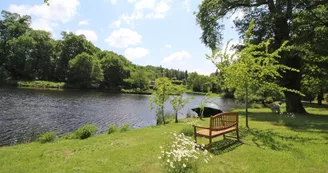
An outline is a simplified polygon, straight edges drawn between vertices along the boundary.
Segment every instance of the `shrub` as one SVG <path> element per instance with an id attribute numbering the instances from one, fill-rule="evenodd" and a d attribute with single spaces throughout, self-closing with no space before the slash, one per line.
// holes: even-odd
<path id="1" fill-rule="evenodd" d="M 79 139 L 84 139 L 88 138 L 96 133 L 98 129 L 97 126 L 90 124 L 86 124 L 88 125 L 85 125 L 77 129 L 74 133 L 74 138 Z"/>
<path id="2" fill-rule="evenodd" d="M 130 130 L 130 125 L 129 124 L 125 124 L 120 128 L 120 132 L 125 132 L 129 130 Z"/>
<path id="3" fill-rule="evenodd" d="M 111 125 L 110 125 L 108 129 L 108 134 L 111 134 L 118 131 L 119 129 L 119 127 L 115 124 Z"/>
<path id="4" fill-rule="evenodd" d="M 74 139 L 75 137 L 74 138 L 74 133 L 69 133 L 65 134 L 63 137 L 62 135 L 62 139 Z"/>
<path id="5" fill-rule="evenodd" d="M 204 161 L 206 164 L 209 160 L 208 153 L 206 149 L 204 149 L 204 145 L 199 145 L 195 143 L 194 142 L 194 141 L 187 137 L 182 134 L 177 135 L 176 133 L 172 133 L 171 140 L 166 147 L 160 147 L 162 151 L 161 152 L 162 154 L 158 158 L 162 160 L 166 169 L 167 169 L 167 172 L 178 173 L 194 172 L 198 172 L 198 167 L 197 165 L 199 161 Z"/>
<path id="6" fill-rule="evenodd" d="M 56 136 L 56 132 L 48 132 L 44 133 L 40 136 L 38 140 L 40 143 L 44 143 L 53 142 L 55 140 Z"/>
<path id="7" fill-rule="evenodd" d="M 187 126 L 189 127 L 185 127 L 179 132 L 185 135 L 186 136 L 193 136 L 194 135 L 194 131 L 193 127 Z"/>
<path id="8" fill-rule="evenodd" d="M 257 103 L 253 103 L 251 106 L 251 108 L 259 109 L 262 108 L 262 105 Z"/>

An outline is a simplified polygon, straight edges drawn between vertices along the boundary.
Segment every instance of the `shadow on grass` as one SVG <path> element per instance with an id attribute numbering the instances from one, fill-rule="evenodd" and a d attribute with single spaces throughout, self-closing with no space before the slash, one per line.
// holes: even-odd
<path id="1" fill-rule="evenodd" d="M 212 154 L 217 155 L 223 154 L 231 151 L 242 145 L 243 143 L 239 141 L 235 140 L 227 139 L 228 138 L 218 141 L 212 143 L 211 148 L 210 150 L 209 150 Z"/>
<path id="2" fill-rule="evenodd" d="M 282 121 L 284 126 L 285 126 L 294 131 L 300 132 L 321 133 L 327 133 L 328 131 L 328 116 L 326 115 L 311 114 L 303 115 L 295 115 L 295 118 L 289 118 L 285 116 L 287 115 L 280 115 L 275 113 L 265 112 L 250 112 L 249 114 L 249 118 L 254 121 L 266 122 L 270 122 L 274 125 L 278 125 L 280 120 L 281 121 Z M 244 116 L 245 112 L 239 112 L 241 116 Z M 250 122 L 250 126 L 252 126 L 251 124 Z"/>
<path id="3" fill-rule="evenodd" d="M 309 137 L 303 137 L 296 135 L 286 135 L 279 133 L 274 132 L 270 130 L 250 129 L 245 128 L 241 128 L 240 130 L 242 135 L 245 137 L 249 137 L 250 136 L 252 142 L 258 147 L 262 149 L 270 149 L 278 151 L 287 151 L 296 150 L 291 143 L 316 143 L 314 144 L 322 143 L 322 139 Z"/>

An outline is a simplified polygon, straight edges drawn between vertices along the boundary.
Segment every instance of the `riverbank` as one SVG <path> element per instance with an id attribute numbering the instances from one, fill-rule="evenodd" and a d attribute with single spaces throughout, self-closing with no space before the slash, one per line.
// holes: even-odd
<path id="1" fill-rule="evenodd" d="M 250 131 L 244 127 L 245 121 L 243 109 L 234 110 L 240 112 L 240 133 L 242 137 L 241 143 L 226 139 L 222 141 L 222 137 L 216 138 L 214 146 L 211 152 L 212 158 L 209 163 L 200 165 L 200 172 L 213 172 L 220 170 L 223 172 L 326 172 L 328 169 L 328 152 L 327 148 L 328 142 L 328 107 L 315 107 L 307 106 L 307 111 L 313 115 L 295 115 L 294 119 L 283 115 L 272 114 L 269 109 L 250 109 Z M 151 127 L 144 128 L 121 133 L 103 134 L 83 140 L 57 140 L 53 143 L 41 144 L 37 142 L 8 147 L 4 147 L 0 148 L 0 172 L 59 172 L 57 171 L 67 172 L 163 172 L 162 162 L 158 158 L 161 151 L 159 147 L 165 144 L 168 139 L 164 132 L 179 132 L 187 126 L 184 122 L 196 119 L 186 119 L 177 124 L 170 124 L 165 126 Z M 208 118 L 204 121 L 200 121 L 200 125 L 209 125 Z M 207 140 L 200 139 L 200 143 L 206 143 Z"/>
<path id="2" fill-rule="evenodd" d="M 45 89 L 78 89 L 76 88 L 70 88 L 66 83 L 62 82 L 58 82 L 40 81 L 22 81 L 10 80 L 5 82 L 5 84 L 9 86 L 13 86 L 21 88 L 26 88 Z M 151 95 L 153 91 L 152 89 L 143 90 L 137 89 L 122 89 L 119 91 L 115 90 L 115 92 L 127 93 L 132 94 L 140 94 Z M 188 91 L 185 93 L 189 94 L 204 95 L 208 94 L 205 92 L 201 92 Z M 214 94 L 217 96 L 222 96 L 219 94 Z M 105 89 L 98 89 L 101 90 L 107 90 Z M 94 88 L 92 89 L 96 89 L 98 88 Z"/>

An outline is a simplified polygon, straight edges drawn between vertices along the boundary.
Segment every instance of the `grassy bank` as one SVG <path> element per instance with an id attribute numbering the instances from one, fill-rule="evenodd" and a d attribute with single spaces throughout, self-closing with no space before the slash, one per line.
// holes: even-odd
<path id="1" fill-rule="evenodd" d="M 63 82 L 57 82 L 41 81 L 8 81 L 7 83 L 11 85 L 14 85 L 18 87 L 36 88 L 42 88 L 59 89 L 64 89 L 65 83 Z"/>
<path id="2" fill-rule="evenodd" d="M 296 115 L 295 119 L 271 113 L 269 109 L 250 109 L 250 131 L 244 127 L 245 121 L 243 110 L 234 110 L 240 112 L 240 130 L 242 138 L 240 143 L 233 140 L 217 138 L 211 153 L 213 157 L 208 164 L 200 165 L 200 172 L 241 172 L 327 172 L 328 168 L 328 107 L 312 107 L 308 104 L 306 110 L 313 115 Z M 109 172 L 163 172 L 163 168 L 161 162 L 158 158 L 160 154 L 159 146 L 163 145 L 168 141 L 165 132 L 180 131 L 187 126 L 184 122 L 178 124 L 170 124 L 166 126 L 150 127 L 130 131 L 122 133 L 104 134 L 93 137 L 83 140 L 57 140 L 53 143 L 41 144 L 36 142 L 14 146 L 0 148 L 0 168 L 1 172 Z M 203 125 L 208 125 L 208 118 L 204 121 L 199 122 Z M 208 141 L 201 139 L 202 144 Z"/>

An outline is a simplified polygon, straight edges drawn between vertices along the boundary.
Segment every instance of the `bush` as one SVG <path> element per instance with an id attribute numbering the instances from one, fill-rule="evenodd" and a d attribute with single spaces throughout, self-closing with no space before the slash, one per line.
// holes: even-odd
<path id="1" fill-rule="evenodd" d="M 74 138 L 74 133 L 69 133 L 65 134 L 63 137 L 62 135 L 62 139 L 74 139 L 75 137 Z"/>
<path id="2" fill-rule="evenodd" d="M 193 127 L 192 127 L 188 126 L 190 127 L 185 127 L 179 132 L 182 133 L 186 136 L 193 136 L 194 135 L 194 131 Z"/>
<path id="3" fill-rule="evenodd" d="M 118 131 L 119 129 L 119 127 L 115 124 L 111 125 L 110 125 L 108 129 L 108 134 L 111 134 Z"/>
<path id="4" fill-rule="evenodd" d="M 40 136 L 38 140 L 40 143 L 44 143 L 53 142 L 55 140 L 56 136 L 56 132 L 48 132 L 44 133 Z"/>
<path id="5" fill-rule="evenodd" d="M 253 103 L 251 106 L 251 108 L 259 109 L 262 108 L 262 105 L 257 103 Z"/>
<path id="6" fill-rule="evenodd" d="M 74 138 L 79 139 L 84 139 L 88 138 L 93 135 L 97 132 L 98 128 L 97 126 L 90 124 L 86 124 L 88 125 L 85 125 L 77 129 L 74 133 Z"/>
<path id="7" fill-rule="evenodd" d="M 130 125 L 129 124 L 125 124 L 120 128 L 120 132 L 125 132 L 129 130 L 130 130 Z"/>

